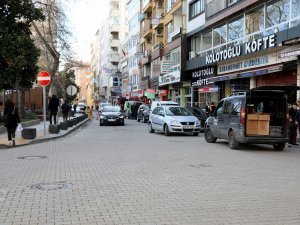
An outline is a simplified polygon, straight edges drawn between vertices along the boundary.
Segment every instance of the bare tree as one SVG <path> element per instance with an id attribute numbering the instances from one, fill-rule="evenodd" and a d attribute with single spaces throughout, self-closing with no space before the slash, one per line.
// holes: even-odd
<path id="1" fill-rule="evenodd" d="M 52 77 L 56 75 L 59 69 L 62 58 L 66 61 L 70 58 L 72 58 L 72 52 L 70 46 L 68 42 L 71 35 L 67 25 L 68 20 L 65 13 L 64 6 L 60 0 L 33 0 L 33 4 L 38 8 L 42 10 L 45 17 L 45 21 L 39 23 L 33 22 L 32 25 L 34 29 L 33 32 L 37 45 L 41 50 L 41 55 L 40 64 L 41 68 L 46 70 L 50 73 Z"/>

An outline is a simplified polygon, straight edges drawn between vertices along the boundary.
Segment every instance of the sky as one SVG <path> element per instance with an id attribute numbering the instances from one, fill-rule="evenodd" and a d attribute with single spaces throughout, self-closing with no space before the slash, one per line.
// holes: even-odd
<path id="1" fill-rule="evenodd" d="M 75 0 L 69 2 L 67 8 L 67 13 L 69 18 L 70 24 L 70 28 L 73 34 L 73 49 L 77 56 L 77 59 L 86 62 L 90 62 L 91 55 L 90 54 L 91 50 L 90 46 L 94 39 L 97 31 L 100 27 L 101 22 L 105 20 L 108 16 L 108 0 Z"/>

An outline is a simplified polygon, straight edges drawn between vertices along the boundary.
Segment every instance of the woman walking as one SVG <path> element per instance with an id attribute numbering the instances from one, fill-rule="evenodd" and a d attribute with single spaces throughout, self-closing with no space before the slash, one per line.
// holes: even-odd
<path id="1" fill-rule="evenodd" d="M 8 139 L 10 147 L 11 146 L 15 146 L 15 135 L 16 129 L 20 121 L 18 110 L 12 100 L 9 99 L 5 102 L 4 107 L 4 115 L 6 119 L 5 120 L 5 126 L 7 129 Z"/>

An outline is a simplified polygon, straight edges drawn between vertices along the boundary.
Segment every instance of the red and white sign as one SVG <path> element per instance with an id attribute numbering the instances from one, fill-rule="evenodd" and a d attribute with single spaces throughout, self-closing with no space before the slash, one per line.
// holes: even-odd
<path id="1" fill-rule="evenodd" d="M 46 71 L 42 71 L 38 73 L 37 78 L 38 83 L 42 86 L 46 86 L 50 84 L 51 80 L 51 78 L 50 74 Z"/>

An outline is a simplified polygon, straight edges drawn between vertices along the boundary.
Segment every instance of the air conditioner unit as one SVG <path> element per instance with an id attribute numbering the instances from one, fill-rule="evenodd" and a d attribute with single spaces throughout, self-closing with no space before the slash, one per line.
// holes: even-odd
<path id="1" fill-rule="evenodd" d="M 189 58 L 190 60 L 196 57 L 196 52 L 192 51 L 193 52 L 189 52 Z"/>
<path id="2" fill-rule="evenodd" d="M 163 7 L 163 2 L 162 1 L 158 1 L 157 4 L 158 9 L 159 8 Z"/>
<path id="3" fill-rule="evenodd" d="M 147 38 L 146 41 L 148 44 L 151 44 L 151 38 Z"/>
<path id="4" fill-rule="evenodd" d="M 163 36 L 163 30 L 161 29 L 157 29 L 156 31 L 156 35 L 159 36 Z"/>

